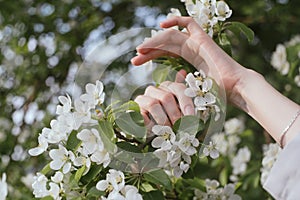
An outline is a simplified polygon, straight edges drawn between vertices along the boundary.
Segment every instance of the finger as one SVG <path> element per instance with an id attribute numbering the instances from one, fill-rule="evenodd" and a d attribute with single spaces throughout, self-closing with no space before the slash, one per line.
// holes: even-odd
<path id="1" fill-rule="evenodd" d="M 195 113 L 194 105 L 192 99 L 184 94 L 184 89 L 185 91 L 186 87 L 183 83 L 177 83 L 166 81 L 162 83 L 161 82 L 160 88 L 166 91 L 168 91 L 174 94 L 178 100 L 179 106 L 181 110 L 184 115 L 194 115 Z"/>
<path id="2" fill-rule="evenodd" d="M 178 55 L 174 54 L 164 50 L 155 49 L 151 49 L 147 54 L 140 54 L 131 59 L 131 63 L 136 66 L 142 65 L 143 64 L 151 60 L 155 59 L 159 57 L 165 56 L 178 57 Z"/>
<path id="3" fill-rule="evenodd" d="M 187 72 L 183 69 L 181 69 L 181 70 L 177 72 L 175 80 L 175 82 L 179 83 L 183 83 L 187 74 Z"/>
<path id="4" fill-rule="evenodd" d="M 157 124 L 162 125 L 171 126 L 171 124 L 164 110 L 159 101 L 159 100 L 143 95 L 139 95 L 135 100 L 136 104 L 137 102 L 141 108 L 142 109 L 148 112 L 155 121 Z"/>
<path id="5" fill-rule="evenodd" d="M 166 112 L 168 117 L 172 124 L 174 124 L 182 115 L 182 114 L 175 99 L 174 95 L 170 92 L 156 88 L 156 87 L 151 86 L 147 88 L 145 92 L 145 95 L 155 99 L 158 99 Z"/>
<path id="6" fill-rule="evenodd" d="M 142 44 L 137 47 L 137 49 L 138 53 L 145 54 L 154 49 L 164 50 L 177 55 L 180 55 L 180 50 L 183 43 L 187 40 L 189 36 L 186 34 L 174 29 L 168 29 L 159 33 L 153 37 L 144 41 Z"/>
<path id="7" fill-rule="evenodd" d="M 199 32 L 205 33 L 196 21 L 191 17 L 184 17 L 174 16 L 162 22 L 161 22 L 160 26 L 163 28 L 169 28 L 174 26 L 178 26 L 187 28 L 187 29 L 190 34 L 194 33 Z"/>
<path id="8" fill-rule="evenodd" d="M 142 109 L 141 110 L 141 115 L 143 116 L 145 125 L 148 130 L 151 130 L 152 128 L 155 124 L 156 123 L 152 121 L 148 115 L 148 112 Z"/>

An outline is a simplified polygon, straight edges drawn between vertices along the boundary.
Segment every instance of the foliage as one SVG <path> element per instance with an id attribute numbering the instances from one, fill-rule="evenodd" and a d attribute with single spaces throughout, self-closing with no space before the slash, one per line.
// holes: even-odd
<path id="1" fill-rule="evenodd" d="M 42 0 L 38 1 L 28 0 L 17 0 L 13 2 L 2 0 L 0 12 L 0 44 L 1 51 L 0 58 L 1 62 L 0 69 L 0 147 L 0 174 L 6 172 L 9 189 L 8 199 L 32 199 L 32 193 L 30 185 L 34 172 L 41 170 L 47 159 L 41 156 L 30 159 L 26 151 L 36 145 L 38 135 L 43 127 L 48 127 L 55 112 L 55 106 L 58 102 L 57 97 L 71 91 L 75 76 L 74 71 L 79 69 L 88 51 L 87 47 L 95 41 L 104 39 L 110 36 L 133 26 L 138 27 L 155 27 L 171 8 L 178 8 L 186 15 L 184 5 L 178 1 L 170 0 L 161 1 L 147 0 L 105 0 L 75 1 L 71 0 L 53 1 Z M 231 0 L 227 2 L 233 10 L 233 14 L 229 23 L 236 21 L 244 23 L 254 31 L 255 36 L 250 46 L 242 34 L 240 40 L 230 35 L 221 35 L 219 44 L 228 44 L 227 39 L 232 43 L 232 56 L 242 64 L 251 67 L 259 72 L 281 92 L 299 103 L 300 94 L 294 79 L 297 73 L 297 69 L 290 74 L 294 76 L 284 77 L 274 70 L 270 64 L 271 56 L 277 44 L 288 40 L 294 35 L 298 34 L 300 29 L 299 14 L 300 2 L 296 1 L 257 0 L 245 1 Z M 267 195 L 261 188 L 259 181 L 259 164 L 262 158 L 262 144 L 272 141 L 259 125 L 236 109 L 227 106 L 227 119 L 241 115 L 247 128 L 240 134 L 241 140 L 239 147 L 248 146 L 252 155 L 246 173 L 240 177 L 242 183 L 236 192 L 246 199 L 265 199 Z M 193 173 L 186 175 L 191 178 L 196 172 L 202 178 L 212 177 L 219 180 L 223 186 L 228 182 L 232 168 L 228 157 L 221 155 L 220 161 L 207 161 L 193 167 Z M 192 181 L 187 178 L 177 184 L 175 188 L 179 191 L 190 186 L 204 189 L 204 183 L 199 180 Z M 123 62 L 112 64 L 111 70 L 115 77 L 127 70 L 128 65 Z M 92 179 L 103 169 L 92 165 L 90 171 L 86 176 Z M 150 191 L 145 194 L 148 198 L 155 197 L 159 198 L 162 194 L 158 191 Z M 90 188 L 90 197 L 99 196 L 98 191 L 94 188 Z M 69 140 L 70 148 L 75 148 L 77 142 Z M 193 191 L 189 190 L 185 198 L 189 198 Z M 110 91 L 108 83 L 106 89 Z M 76 180 L 80 177 L 79 171 Z M 47 166 L 43 171 L 48 171 Z M 146 183 L 145 187 L 150 188 Z"/>

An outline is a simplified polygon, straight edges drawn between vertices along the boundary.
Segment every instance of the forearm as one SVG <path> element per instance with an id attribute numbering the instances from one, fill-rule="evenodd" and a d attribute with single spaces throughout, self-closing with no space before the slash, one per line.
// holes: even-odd
<path id="1" fill-rule="evenodd" d="M 239 96 L 238 102 L 233 102 L 236 104 L 242 109 L 246 112 L 265 128 L 274 139 L 279 143 L 283 131 L 289 124 L 292 119 L 300 108 L 297 104 L 287 98 L 274 89 L 264 78 L 264 77 L 254 71 L 245 69 L 245 72 L 236 86 L 236 91 L 235 95 Z M 298 117 L 288 131 L 283 141 L 284 145 L 288 143 L 296 134 L 300 132 L 300 117 Z"/>

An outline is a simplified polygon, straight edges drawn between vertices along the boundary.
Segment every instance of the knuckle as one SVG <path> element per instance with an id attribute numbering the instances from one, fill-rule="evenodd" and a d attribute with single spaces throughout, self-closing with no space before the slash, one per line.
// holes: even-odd
<path id="1" fill-rule="evenodd" d="M 161 99 L 162 103 L 168 103 L 173 101 L 174 99 L 174 95 L 171 93 L 166 92 L 162 97 Z"/>
<path id="2" fill-rule="evenodd" d="M 155 87 L 153 86 L 149 86 L 145 89 L 145 93 L 146 95 L 154 91 L 152 90 L 155 90 Z"/>
<path id="3" fill-rule="evenodd" d="M 153 107 L 157 107 L 155 106 L 159 105 L 159 100 L 155 99 L 151 99 L 148 104 L 148 109 L 151 110 L 155 108 Z"/>
<path id="4" fill-rule="evenodd" d="M 143 98 L 145 96 L 143 95 L 138 95 L 134 100 L 135 102 L 139 104 Z"/>

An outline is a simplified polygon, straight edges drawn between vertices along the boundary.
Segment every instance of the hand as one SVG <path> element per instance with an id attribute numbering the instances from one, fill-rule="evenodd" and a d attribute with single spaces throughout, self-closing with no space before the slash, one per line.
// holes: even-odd
<path id="1" fill-rule="evenodd" d="M 140 65 L 148 61 L 161 56 L 170 55 L 177 55 L 182 57 L 196 67 L 198 70 L 201 69 L 216 81 L 220 87 L 224 87 L 228 96 L 230 101 L 239 105 L 239 96 L 235 90 L 236 86 L 242 82 L 246 69 L 237 63 L 220 48 L 201 28 L 191 17 L 173 17 L 161 23 L 161 28 L 169 28 L 174 26 L 178 26 L 186 28 L 188 32 L 183 32 L 173 29 L 168 29 L 147 40 L 137 48 L 138 55 L 131 60 L 134 65 Z"/>
<path id="2" fill-rule="evenodd" d="M 184 95 L 184 91 L 186 88 L 185 84 L 182 83 L 186 74 L 185 70 L 180 70 L 177 74 L 175 82 L 166 81 L 160 84 L 160 86 L 158 87 L 151 86 L 147 87 L 144 94 L 137 97 L 135 100 L 139 105 L 141 109 L 141 113 L 144 119 L 146 126 L 149 128 L 156 124 L 170 126 L 174 124 L 178 119 L 184 115 L 194 115 L 194 106 L 191 98 Z"/>

